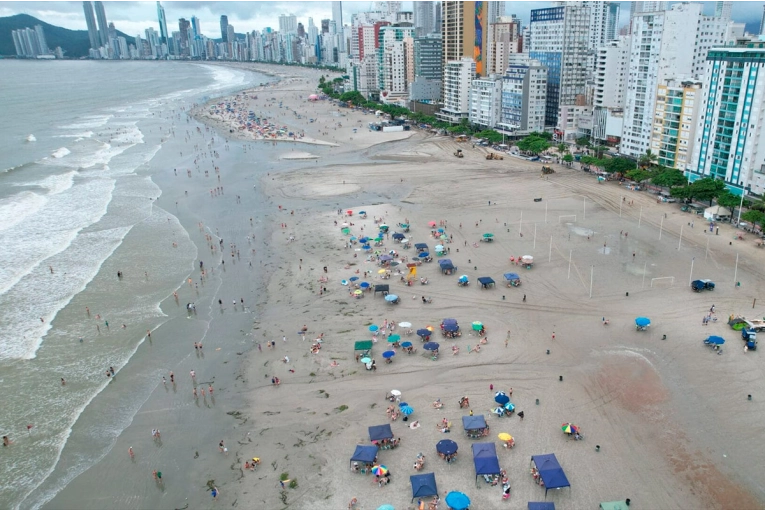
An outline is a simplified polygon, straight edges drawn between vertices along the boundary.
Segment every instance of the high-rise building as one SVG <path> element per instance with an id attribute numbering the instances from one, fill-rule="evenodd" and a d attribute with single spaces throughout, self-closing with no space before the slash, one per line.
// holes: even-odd
<path id="1" fill-rule="evenodd" d="M 759 34 L 761 35 L 765 35 L 765 5 L 763 5 L 763 13 L 761 19 L 759 30 Z"/>
<path id="2" fill-rule="evenodd" d="M 441 92 L 443 73 L 443 66 L 442 55 L 443 51 L 441 35 L 432 33 L 414 39 L 414 80 L 410 85 L 410 99 L 414 101 L 437 101 L 441 96 Z"/>
<path id="3" fill-rule="evenodd" d="M 531 59 L 537 60 L 548 69 L 547 87 L 546 126 L 554 126 L 558 124 L 559 108 L 563 105 L 586 105 L 586 83 L 589 72 L 587 58 L 589 54 L 590 32 L 590 7 L 582 2 L 572 2 L 550 8 L 536 9 L 531 11 L 529 42 L 529 55 Z"/>
<path id="4" fill-rule="evenodd" d="M 761 71 L 765 63 L 765 43 L 754 43 L 748 42 L 736 47 L 715 48 L 707 54 L 707 69 L 703 90 L 701 106 L 689 174 L 690 181 L 706 176 L 724 180 L 731 192 L 740 194 L 749 188 L 752 193 L 762 195 L 765 191 L 765 126 L 761 119 L 762 106 L 765 102 L 765 76 Z"/>
<path id="5" fill-rule="evenodd" d="M 633 17 L 629 68 L 622 137 L 620 149 L 621 153 L 637 157 L 643 155 L 650 147 L 658 84 L 670 79 L 684 81 L 701 78 L 705 71 L 705 62 L 708 51 L 714 46 L 724 46 L 728 23 L 726 19 L 702 15 L 702 5 L 697 3 L 677 3 L 665 11 L 639 14 Z"/>
<path id="6" fill-rule="evenodd" d="M 166 17 L 164 9 L 159 1 L 157 1 L 158 20 L 160 32 L 160 44 L 165 43 L 163 44 L 168 44 L 169 33 L 167 29 Z"/>
<path id="7" fill-rule="evenodd" d="M 489 23 L 486 51 L 486 57 L 487 73 L 492 74 L 503 75 L 507 69 L 510 53 L 521 53 L 521 23 L 520 19 L 513 17 L 500 17 L 497 22 Z"/>
<path id="8" fill-rule="evenodd" d="M 83 6 L 89 38 L 90 48 L 93 49 L 100 47 L 99 40 L 99 36 L 95 18 L 93 9 L 92 2 L 88 1 L 83 1 Z"/>
<path id="9" fill-rule="evenodd" d="M 179 43 L 180 51 L 180 56 L 186 58 L 190 57 L 190 48 L 189 33 L 191 25 L 189 21 L 183 18 L 179 18 L 179 29 L 180 39 Z"/>
<path id="10" fill-rule="evenodd" d="M 477 74 L 475 61 L 469 57 L 463 57 L 458 60 L 449 61 L 445 64 L 443 90 L 443 108 L 435 115 L 438 119 L 448 123 L 456 124 L 469 117 L 470 109 L 470 90 L 471 84 Z M 445 23 L 448 18 L 445 9 Z M 444 2 L 444 6 L 453 2 Z"/>
<path id="11" fill-rule="evenodd" d="M 235 30 L 233 25 L 229 24 L 227 24 L 226 29 L 226 39 L 227 43 L 231 48 L 232 43 L 236 42 L 236 35 Z"/>
<path id="12" fill-rule="evenodd" d="M 722 18 L 730 20 L 731 19 L 732 3 L 731 1 L 716 1 L 715 17 Z"/>
<path id="13" fill-rule="evenodd" d="M 296 16 L 292 14 L 288 15 L 283 14 L 279 16 L 279 32 L 284 34 L 297 32 L 297 20 Z"/>
<path id="14" fill-rule="evenodd" d="M 418 36 L 424 36 L 424 35 L 437 32 L 440 33 L 440 27 L 437 28 L 435 24 L 435 19 L 434 2 L 430 1 L 413 1 L 414 13 L 414 25 Z"/>
<path id="15" fill-rule="evenodd" d="M 342 5 L 342 1 L 332 1 L 332 18 L 334 22 L 335 20 L 336 26 L 339 32 L 343 26 Z"/>
<path id="16" fill-rule="evenodd" d="M 102 1 L 95 1 L 94 4 L 95 9 L 95 13 L 98 25 L 99 32 L 100 42 L 102 46 L 107 46 L 109 43 L 108 25 L 104 7 Z"/>
<path id="17" fill-rule="evenodd" d="M 610 41 L 617 40 L 619 35 L 619 28 L 620 6 L 618 2 L 608 2 L 607 7 L 606 38 L 606 41 Z"/>
<path id="18" fill-rule="evenodd" d="M 220 20 L 221 38 L 223 42 L 228 42 L 228 17 L 225 15 L 221 15 Z"/>
<path id="19" fill-rule="evenodd" d="M 414 27 L 383 26 L 379 28 L 377 49 L 378 63 L 378 84 L 383 100 L 397 99 L 408 96 L 407 65 L 406 57 L 407 53 L 404 42 L 406 38 L 412 39 L 415 32 Z"/>
<path id="20" fill-rule="evenodd" d="M 630 5 L 630 18 L 642 13 L 653 12 L 659 12 L 663 11 L 667 9 L 667 1 L 633 1 Z"/>
<path id="21" fill-rule="evenodd" d="M 685 171 L 689 166 L 691 162 L 696 125 L 700 108 L 702 91 L 700 82 L 679 82 L 675 80 L 668 80 L 663 84 L 658 85 L 656 104 L 651 141 L 651 151 L 658 157 L 657 164 Z"/>
<path id="22" fill-rule="evenodd" d="M 490 23 L 496 23 L 499 19 L 501 17 L 505 15 L 505 1 L 486 1 L 487 7 L 487 17 L 485 21 L 487 27 Z"/>
<path id="23" fill-rule="evenodd" d="M 36 34 L 39 51 L 41 55 L 48 55 L 50 52 L 49 48 L 48 48 L 46 39 L 42 25 L 35 25 L 34 29 Z"/>
<path id="24" fill-rule="evenodd" d="M 526 54 L 515 54 L 510 57 L 508 66 L 503 77 L 501 108 L 502 112 L 498 128 L 511 133 L 524 132 L 544 131 L 545 125 L 547 86 L 547 69 L 538 61 L 529 59 Z"/>
<path id="25" fill-rule="evenodd" d="M 195 39 L 201 36 L 202 35 L 201 28 L 201 23 L 198 17 L 194 16 L 191 17 L 191 21 L 192 37 Z"/>
<path id="26" fill-rule="evenodd" d="M 324 33 L 329 33 L 329 29 L 330 21 L 329 19 L 322 19 L 321 22 L 321 33 L 326 34 Z"/>
<path id="27" fill-rule="evenodd" d="M 116 28 L 113 22 L 109 22 L 108 27 L 108 37 L 111 41 L 111 39 L 116 39 L 118 36 Z"/>
<path id="28" fill-rule="evenodd" d="M 41 25 L 36 25 L 34 29 L 26 28 L 11 31 L 17 57 L 34 58 L 41 56 L 50 55 L 50 51 L 47 45 L 43 29 Z"/>
<path id="29" fill-rule="evenodd" d="M 469 114 L 468 118 L 470 123 L 476 125 L 492 129 L 500 123 L 502 111 L 501 109 L 502 99 L 502 76 L 492 74 L 484 78 L 478 78 L 472 81 L 469 94 Z"/>
<path id="30" fill-rule="evenodd" d="M 442 13 L 443 17 L 442 30 L 443 51 L 445 64 L 444 68 L 446 73 L 446 63 L 453 61 L 462 61 L 463 57 L 470 57 L 474 62 L 477 75 L 485 76 L 487 69 L 485 60 L 488 29 L 488 7 L 489 1 L 442 1 Z"/>

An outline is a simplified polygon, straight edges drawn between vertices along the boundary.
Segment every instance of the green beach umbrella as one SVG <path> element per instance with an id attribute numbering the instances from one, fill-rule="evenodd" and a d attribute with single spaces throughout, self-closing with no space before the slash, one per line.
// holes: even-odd
<path id="1" fill-rule="evenodd" d="M 486 238 L 490 238 L 494 237 L 494 234 L 490 233 L 487 233 L 483 234 L 483 237 Z"/>

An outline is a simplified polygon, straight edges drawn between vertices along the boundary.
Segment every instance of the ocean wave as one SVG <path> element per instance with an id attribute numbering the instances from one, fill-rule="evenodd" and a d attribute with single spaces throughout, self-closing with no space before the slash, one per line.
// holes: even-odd
<path id="1" fill-rule="evenodd" d="M 78 139 L 83 138 L 90 138 L 94 136 L 94 132 L 92 131 L 84 131 L 86 132 L 82 132 L 71 134 L 67 134 L 57 135 L 53 137 L 55 138 L 74 138 Z"/>
<path id="2" fill-rule="evenodd" d="M 62 147 L 51 153 L 52 158 L 53 157 L 59 159 L 71 154 L 71 152 L 68 148 L 64 147 Z"/>
<path id="3" fill-rule="evenodd" d="M 26 139 L 27 142 L 35 142 L 37 141 L 36 137 L 32 134 L 31 134 L 27 136 Z"/>
<path id="4" fill-rule="evenodd" d="M 79 118 L 80 122 L 59 126 L 60 129 L 91 129 L 103 126 L 114 116 L 110 115 L 91 115 L 89 116 L 85 116 L 80 119 Z"/>
<path id="5" fill-rule="evenodd" d="M 28 190 L 0 200 L 0 232 L 11 228 L 17 225 L 23 221 L 28 217 L 38 212 L 44 205 L 47 201 L 46 197 Z"/>

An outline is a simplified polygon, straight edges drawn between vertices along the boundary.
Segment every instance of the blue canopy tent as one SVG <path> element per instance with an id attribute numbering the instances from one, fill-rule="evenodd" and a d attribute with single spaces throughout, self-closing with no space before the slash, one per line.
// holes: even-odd
<path id="1" fill-rule="evenodd" d="M 473 416 L 462 416 L 463 426 L 466 431 L 475 430 L 481 430 L 486 428 L 487 426 L 485 419 L 483 415 L 477 415 Z"/>
<path id="2" fill-rule="evenodd" d="M 555 510 L 555 506 L 553 502 L 528 502 L 528 510 Z"/>
<path id="3" fill-rule="evenodd" d="M 425 243 L 416 243 L 415 246 L 416 250 L 421 251 L 428 251 L 429 253 L 429 248 L 427 244 Z"/>
<path id="4" fill-rule="evenodd" d="M 378 453 L 378 447 L 375 445 L 357 445 L 354 453 L 349 462 L 362 462 L 366 464 L 370 464 L 374 463 Z"/>
<path id="5" fill-rule="evenodd" d="M 499 474 L 501 470 L 499 464 L 498 458 L 496 453 L 495 444 L 493 443 L 476 443 L 472 445 L 473 456 L 476 474 L 476 479 L 482 475 L 492 475 Z"/>
<path id="6" fill-rule="evenodd" d="M 380 425 L 374 426 L 369 427 L 369 436 L 371 441 L 379 441 L 385 439 L 391 439 L 394 437 L 391 428 L 389 424 Z"/>
<path id="7" fill-rule="evenodd" d="M 443 259 L 439 261 L 440 268 L 443 274 L 452 271 L 454 271 L 456 268 L 450 259 Z"/>
<path id="8" fill-rule="evenodd" d="M 478 280 L 481 285 L 482 288 L 488 288 L 495 285 L 495 281 L 490 277 L 479 277 Z"/>
<path id="9" fill-rule="evenodd" d="M 560 489 L 566 487 L 570 488 L 570 484 L 563 470 L 557 460 L 554 454 L 545 454 L 543 455 L 536 455 L 531 457 L 531 461 L 535 466 L 545 486 L 545 498 L 549 489 Z"/>
<path id="10" fill-rule="evenodd" d="M 393 232 L 392 237 L 397 240 L 404 239 L 405 237 L 405 235 L 401 233 L 394 233 Z"/>
<path id="11" fill-rule="evenodd" d="M 438 495 L 438 491 L 434 473 L 427 473 L 425 474 L 411 475 L 410 480 L 412 487 L 412 495 L 413 493 L 412 502 L 416 498 L 432 496 Z"/>

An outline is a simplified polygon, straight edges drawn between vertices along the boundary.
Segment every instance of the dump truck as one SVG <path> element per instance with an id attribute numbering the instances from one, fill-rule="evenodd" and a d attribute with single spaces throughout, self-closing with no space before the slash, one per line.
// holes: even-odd
<path id="1" fill-rule="evenodd" d="M 455 153 L 454 151 L 454 156 L 460 158 L 464 158 L 463 153 L 461 149 L 457 149 Z"/>
<path id="2" fill-rule="evenodd" d="M 542 174 L 550 174 L 555 173 L 554 169 L 552 167 L 546 166 L 542 166 Z"/>
<path id="3" fill-rule="evenodd" d="M 501 155 L 494 153 L 488 153 L 485 158 L 487 160 L 501 160 L 505 159 Z"/>

